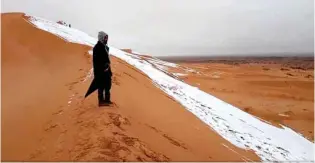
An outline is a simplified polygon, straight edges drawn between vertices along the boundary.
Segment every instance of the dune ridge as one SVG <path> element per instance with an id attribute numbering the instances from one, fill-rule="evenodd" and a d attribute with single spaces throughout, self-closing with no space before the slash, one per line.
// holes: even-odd
<path id="1" fill-rule="evenodd" d="M 86 160 L 143 161 L 203 161 L 207 160 L 244 161 L 260 160 L 253 152 L 254 150 L 263 160 L 288 160 L 293 159 L 300 160 L 308 160 L 313 156 L 309 153 L 300 153 L 310 148 L 310 144 L 298 135 L 291 131 L 274 128 L 274 131 L 287 133 L 283 135 L 300 141 L 296 142 L 299 148 L 295 150 L 284 144 L 278 144 L 273 141 L 275 135 L 271 137 L 266 146 L 256 146 L 243 140 L 251 139 L 238 134 L 234 137 L 230 137 L 232 131 L 221 129 L 225 114 L 202 109 L 206 105 L 213 105 L 214 109 L 230 107 L 237 115 L 247 116 L 244 112 L 224 103 L 220 105 L 207 104 L 201 101 L 192 111 L 187 102 L 178 103 L 182 97 L 196 95 L 202 92 L 192 87 L 189 93 L 196 92 L 192 94 L 182 94 L 181 89 L 190 87 L 186 84 L 166 75 L 160 71 L 161 67 L 154 69 L 155 64 L 136 55 L 125 53 L 115 48 L 111 48 L 114 76 L 113 97 L 115 104 L 112 108 L 104 109 L 96 109 L 95 95 L 83 101 L 82 93 L 88 86 L 89 79 L 85 77 L 90 73 L 91 62 L 88 46 L 93 46 L 95 40 L 82 32 L 57 25 L 49 21 L 35 17 L 25 16 L 21 13 L 8 18 L 6 24 L 16 25 L 11 23 L 14 16 L 20 28 L 28 28 L 34 32 L 44 32 L 44 36 L 32 38 L 34 42 L 33 46 L 42 39 L 50 43 L 43 49 L 61 49 L 55 45 L 66 46 L 71 45 L 84 47 L 79 53 L 70 51 L 66 53 L 73 53 L 74 57 L 68 60 L 75 62 L 79 66 L 68 66 L 69 71 L 64 71 L 66 65 L 55 68 L 59 70 L 60 76 L 56 73 L 52 73 L 50 81 L 57 86 L 51 90 L 59 90 L 59 86 L 65 81 L 59 80 L 64 75 L 73 80 L 64 86 L 68 88 L 67 93 L 62 92 L 58 100 L 50 105 L 51 109 L 42 111 L 46 116 L 42 117 L 42 121 L 31 119 L 25 118 L 25 122 L 36 120 L 38 125 L 43 124 L 44 120 L 50 119 L 41 131 L 38 126 L 28 124 L 27 128 L 31 128 L 39 133 L 38 142 L 34 144 L 36 138 L 30 136 L 25 141 L 30 145 L 25 145 L 24 152 L 31 144 L 34 148 L 30 154 L 23 154 L 23 147 L 19 153 L 7 150 L 3 155 L 9 160 L 15 157 L 22 159 L 39 160 Z M 19 111 L 25 112 L 28 106 L 15 106 L 11 102 L 4 108 L 7 114 L 1 116 L 7 117 L 6 123 L 8 128 L 14 124 L 18 126 L 19 122 L 9 121 L 14 115 L 9 107 Z M 25 57 L 23 61 L 28 66 L 37 59 L 41 60 L 43 52 L 34 50 L 25 44 L 24 49 L 30 49 L 29 56 L 38 55 L 33 61 L 29 61 L 31 57 Z M 10 87 L 12 78 L 8 77 L 11 69 L 10 65 L 17 64 L 16 58 L 5 60 L 7 66 L 2 68 L 7 69 L 6 76 L 7 81 L 6 88 Z M 30 32 L 26 32 L 14 37 L 12 36 L 18 29 L 13 32 L 6 29 L 9 37 L 15 38 L 10 42 L 15 42 L 14 47 L 20 44 L 20 36 Z M 50 38 L 60 43 L 53 43 L 47 38 L 50 34 L 32 27 L 25 18 L 39 28 L 53 33 L 59 37 Z M 198 120 L 205 113 L 212 114 L 216 121 Z M 42 104 L 37 101 L 31 106 L 36 112 Z M 6 55 L 11 56 L 12 45 L 4 44 L 8 51 Z M 7 142 L 13 131 L 6 130 L 7 138 L 3 138 Z M 271 147 L 276 154 L 265 152 L 266 147 Z M 219 125 L 215 133 L 211 130 L 212 124 Z M 44 63 L 45 70 L 50 69 L 56 64 L 51 63 L 52 67 Z M 263 124 L 263 122 L 253 118 L 253 124 Z M 232 140 L 241 140 L 237 146 L 245 149 L 237 148 Z M 31 80 L 18 76 L 12 76 L 18 80 Z M 218 99 L 212 98 L 214 104 L 218 104 Z M 67 64 L 66 54 L 61 57 Z M 223 140 L 221 132 L 227 133 Z M 5 149 L 12 149 L 8 143 Z M 225 153 L 229 153 L 230 157 L 224 157 Z M 194 112 L 201 108 L 201 113 Z M 23 50 L 15 52 L 20 55 Z M 156 76 L 157 75 L 164 80 L 159 80 Z M 25 86 L 33 86 L 31 82 Z M 61 95 L 69 94 L 68 98 Z M 48 95 L 47 99 L 55 98 Z M 79 72 L 69 76 L 74 71 Z M 250 146 L 244 148 L 244 143 Z M 33 70 L 43 68 L 39 66 Z M 207 93 L 203 96 L 211 97 Z M 14 143 L 15 136 L 10 143 Z M 54 106 L 57 102 L 60 107 Z M 210 130 L 205 123 L 211 126 Z M 6 92 L 13 91 L 8 88 Z M 175 84 L 174 88 L 169 84 Z M 215 117 L 213 113 L 220 115 Z M 253 138 L 259 138 L 256 134 Z M 54 92 L 50 94 L 58 95 Z M 65 99 L 70 99 L 64 103 Z M 176 96 L 180 94 L 185 96 Z M 9 95 L 6 100 L 9 101 Z M 190 113 L 194 113 L 197 117 Z M 245 150 L 249 148 L 253 150 Z"/>

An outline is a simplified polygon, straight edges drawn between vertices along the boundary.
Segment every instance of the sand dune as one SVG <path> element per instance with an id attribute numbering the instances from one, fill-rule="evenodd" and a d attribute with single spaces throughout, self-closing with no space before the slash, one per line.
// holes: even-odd
<path id="1" fill-rule="evenodd" d="M 271 64 L 259 63 L 252 63 L 252 62 L 234 65 L 232 60 L 228 60 L 225 64 L 219 61 L 215 64 L 215 60 L 210 63 L 182 63 L 181 65 L 196 69 L 201 74 L 193 74 L 191 73 L 181 77 L 180 78 L 193 85 L 194 85 L 207 92 L 214 95 L 219 98 L 236 106 L 249 113 L 259 117 L 271 123 L 276 126 L 283 124 L 293 128 L 296 131 L 302 134 L 307 138 L 313 141 L 314 137 L 314 79 L 312 76 L 314 72 L 314 69 L 303 70 L 299 70 L 288 67 L 282 67 L 288 63 L 292 63 L 288 58 L 285 64 L 276 62 Z M 300 64 L 304 65 L 303 58 L 291 59 L 297 62 L 303 62 Z M 243 62 L 247 62 L 246 58 Z M 179 71 L 173 70 L 175 72 Z"/>
<path id="2" fill-rule="evenodd" d="M 91 68 L 91 59 L 87 52 L 90 47 L 69 43 L 51 34 L 34 28 L 21 13 L 15 14 L 2 14 L 2 134 L 2 161 L 68 161 L 72 160 L 89 161 L 218 161 L 243 161 L 244 157 L 253 160 L 260 160 L 255 154 L 235 147 L 215 133 L 207 126 L 154 86 L 146 76 L 122 60 L 112 57 L 114 77 L 112 93 L 115 106 L 108 108 L 98 108 L 95 94 L 84 100 L 83 96 L 92 78 L 85 80 Z M 222 143 L 229 147 L 224 147 Z"/>
<path id="3" fill-rule="evenodd" d="M 88 63 L 85 56 L 84 51 L 89 49 L 85 46 L 66 43 L 53 35 L 36 29 L 23 19 L 22 14 L 2 14 L 2 35 L 1 50 L 2 58 L 1 62 L 2 66 L 2 123 L 2 158 L 5 160 L 27 158 L 28 152 L 35 150 L 33 144 L 37 143 L 42 132 L 43 126 L 49 119 L 48 118 L 56 109 L 67 103 L 67 99 L 70 93 L 66 85 L 82 74 L 79 69 L 87 68 Z"/>
<path id="4" fill-rule="evenodd" d="M 232 140 L 250 140 L 246 138 L 231 137 L 231 132 L 244 131 L 240 128 L 235 131 L 231 128 L 227 134 L 222 136 L 222 132 L 227 132 L 217 127 L 228 122 L 222 122 L 222 117 L 213 117 L 215 123 L 209 123 L 198 115 L 203 101 L 199 101 L 198 107 L 191 109 L 187 103 L 180 101 L 182 97 L 190 97 L 186 101 L 191 102 L 192 97 L 184 91 L 183 96 L 177 96 L 172 93 L 184 88 L 190 89 L 189 85 L 178 81 L 180 74 L 174 74 L 168 71 L 171 67 L 197 74 L 198 72 L 186 66 L 178 67 L 171 63 L 164 62 L 148 56 L 141 56 L 123 52 L 111 47 L 112 68 L 114 73 L 113 79 L 112 98 L 115 104 L 110 107 L 98 107 L 96 93 L 86 99 L 82 98 L 92 79 L 91 72 L 91 59 L 89 52 L 95 40 L 81 32 L 34 17 L 27 17 L 22 14 L 2 14 L 2 41 L 2 52 L 2 160 L 31 161 L 191 161 L 257 161 L 263 159 L 307 159 L 310 155 L 299 151 L 309 149 L 310 143 L 294 133 L 287 132 L 289 138 L 296 138 L 296 144 L 301 143 L 295 150 L 281 148 L 289 146 L 282 144 L 268 144 L 264 146 L 253 147 L 255 142 L 240 142 L 237 147 Z M 269 129 L 275 130 L 280 133 L 286 133 L 286 130 L 279 130 L 256 119 L 232 106 L 228 106 L 231 113 L 239 113 L 241 119 L 249 117 L 255 123 Z M 271 153 L 263 154 L 268 147 L 273 148 L 275 154 Z M 151 74 L 152 71 L 162 78 L 157 77 Z M 278 139 L 271 137 L 269 143 Z M 243 149 L 243 144 L 252 146 Z M 229 105 L 221 102 L 220 107 Z M 194 93 L 199 93 L 207 94 L 198 90 Z M 205 110 L 204 114 L 213 113 Z M 214 106 L 213 110 L 220 109 Z M 213 102 L 219 102 L 213 98 Z M 255 140 L 259 137 L 251 137 Z M 249 127 L 247 123 L 244 127 Z M 74 32 L 77 36 L 73 37 Z"/>

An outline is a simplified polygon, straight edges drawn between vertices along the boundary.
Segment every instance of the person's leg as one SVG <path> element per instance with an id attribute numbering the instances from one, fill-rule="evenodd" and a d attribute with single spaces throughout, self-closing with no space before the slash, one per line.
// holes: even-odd
<path id="1" fill-rule="evenodd" d="M 105 102 L 104 101 L 104 93 L 105 87 L 104 83 L 105 85 L 103 78 L 98 76 L 96 79 L 96 80 L 98 87 L 98 99 L 99 103 Z"/>
<path id="2" fill-rule="evenodd" d="M 106 79 L 105 90 L 105 102 L 110 102 L 110 96 L 111 82 L 111 77 L 110 77 Z"/>
<path id="3" fill-rule="evenodd" d="M 99 103 L 103 102 L 104 100 L 104 88 L 101 84 L 101 86 L 99 86 L 98 91 L 98 99 Z"/>

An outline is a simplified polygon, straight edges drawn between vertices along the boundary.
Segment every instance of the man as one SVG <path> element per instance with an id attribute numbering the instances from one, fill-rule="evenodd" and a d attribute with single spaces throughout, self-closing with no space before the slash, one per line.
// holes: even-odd
<path id="1" fill-rule="evenodd" d="M 94 77 L 96 81 L 98 88 L 98 98 L 99 106 L 102 106 L 111 103 L 110 99 L 111 79 L 112 74 L 110 66 L 109 51 L 109 47 L 107 46 L 108 36 L 105 32 L 101 31 L 98 34 L 98 41 L 96 45 L 94 46 L 93 51 L 93 59 Z M 105 99 L 104 96 L 104 90 L 105 92 Z"/>

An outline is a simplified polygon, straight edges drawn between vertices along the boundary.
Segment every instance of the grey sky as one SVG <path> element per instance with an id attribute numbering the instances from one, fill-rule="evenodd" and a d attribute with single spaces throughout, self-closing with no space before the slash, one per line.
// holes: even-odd
<path id="1" fill-rule="evenodd" d="M 156 55 L 198 55 L 231 54 L 286 53 L 292 53 L 296 54 L 307 53 L 313 53 L 314 49 L 314 4 L 313 0 L 2 0 L 1 12 L 9 12 L 18 11 L 56 21 L 63 20 L 70 24 L 75 28 L 79 29 L 95 37 L 99 30 L 103 30 L 109 34 L 110 44 L 118 48 L 131 48 L 138 52 Z"/>

